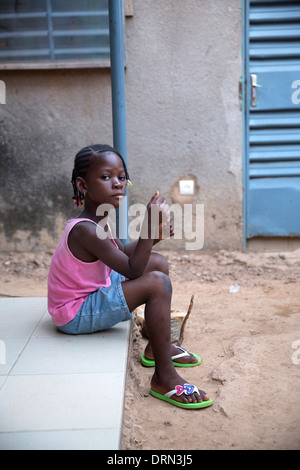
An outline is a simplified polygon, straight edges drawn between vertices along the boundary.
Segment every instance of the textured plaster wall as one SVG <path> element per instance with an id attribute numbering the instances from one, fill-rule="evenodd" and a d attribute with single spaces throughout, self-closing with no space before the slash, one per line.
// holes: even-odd
<path id="1" fill-rule="evenodd" d="M 159 8 L 154 8 L 152 1 L 135 2 L 134 18 L 127 22 L 128 69 L 126 73 L 127 84 L 128 139 L 129 156 L 136 162 L 129 167 L 135 183 L 131 191 L 134 200 L 138 200 L 141 187 L 146 189 L 141 193 L 145 198 L 157 188 L 164 194 L 170 195 L 171 186 L 181 177 L 192 173 L 197 179 L 200 191 L 194 201 L 205 205 L 205 248 L 241 247 L 242 241 L 242 119 L 238 101 L 238 80 L 241 73 L 241 14 L 239 1 L 219 0 L 195 0 L 179 2 L 168 0 L 160 3 Z M 134 101 L 138 104 L 135 108 L 129 105 Z"/>
<path id="2" fill-rule="evenodd" d="M 6 105 L 0 107 L 1 134 L 0 149 L 0 181 L 1 185 L 0 200 L 0 230 L 1 250 L 52 249 L 60 236 L 66 220 L 77 213 L 73 208 L 71 178 L 74 156 L 81 147 L 97 141 L 112 142 L 110 75 L 110 71 L 80 70 L 49 71 L 11 71 L 0 74 L 7 86 L 7 94 Z"/>
<path id="3" fill-rule="evenodd" d="M 197 189 L 195 197 L 188 202 L 205 204 L 205 249 L 242 247 L 242 118 L 238 100 L 238 80 L 241 73 L 241 13 L 239 0 L 165 0 L 160 2 L 134 0 L 133 17 L 126 18 L 126 44 L 127 54 L 126 87 L 128 148 L 128 165 L 133 184 L 130 190 L 130 203 L 146 202 L 156 189 L 167 196 L 170 203 L 183 203 L 176 190 L 179 178 L 194 178 Z M 74 155 L 84 145 L 99 142 L 112 144 L 110 72 L 106 70 L 92 70 L 32 71 L 8 71 L 0 73 L 0 79 L 5 81 L 7 89 L 6 105 L 0 107 L 1 138 L 0 143 L 0 236 L 1 250 L 53 249 L 61 234 L 66 220 L 76 214 L 73 208 L 70 179 Z M 178 241 L 173 246 L 184 247 L 184 241 Z"/>

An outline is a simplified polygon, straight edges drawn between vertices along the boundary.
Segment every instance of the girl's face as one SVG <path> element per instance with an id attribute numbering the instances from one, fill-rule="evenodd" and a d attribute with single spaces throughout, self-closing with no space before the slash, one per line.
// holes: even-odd
<path id="1" fill-rule="evenodd" d="M 112 152 L 106 152 L 92 158 L 86 176 L 82 181 L 83 187 L 79 190 L 85 194 L 85 207 L 92 206 L 97 207 L 101 204 L 110 204 L 117 209 L 126 193 L 126 177 L 123 163 L 119 156 Z"/>

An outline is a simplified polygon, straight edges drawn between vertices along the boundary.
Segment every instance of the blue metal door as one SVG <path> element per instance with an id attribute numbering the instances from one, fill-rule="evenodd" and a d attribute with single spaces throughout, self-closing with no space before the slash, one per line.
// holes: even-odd
<path id="1" fill-rule="evenodd" d="M 285 237 L 300 236 L 300 1 L 264 0 L 244 0 L 244 123 L 244 147 L 245 151 L 244 194 L 245 238 L 250 238 L 258 236 L 277 236 Z"/>

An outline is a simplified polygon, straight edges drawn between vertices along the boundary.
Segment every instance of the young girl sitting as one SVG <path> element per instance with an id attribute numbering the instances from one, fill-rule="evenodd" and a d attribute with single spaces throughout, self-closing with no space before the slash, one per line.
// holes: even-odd
<path id="1" fill-rule="evenodd" d="M 163 222 L 167 220 L 171 224 L 165 199 L 156 192 L 148 204 L 140 238 L 136 241 L 123 245 L 117 238 L 113 239 L 108 222 L 100 223 L 107 219 L 96 210 L 103 204 L 108 204 L 117 210 L 126 192 L 126 188 L 130 181 L 125 163 L 121 155 L 112 147 L 105 145 L 92 145 L 79 151 L 75 158 L 72 180 L 74 191 L 74 199 L 77 206 L 84 205 L 83 212 L 76 218 L 68 221 L 63 235 L 54 253 L 51 263 L 48 280 L 48 308 L 54 323 L 62 332 L 69 334 L 84 334 L 107 329 L 118 323 L 132 318 L 131 312 L 138 306 L 145 304 L 145 320 L 150 340 L 143 355 L 144 365 L 155 365 L 150 393 L 154 396 L 180 407 L 189 408 L 200 408 L 209 406 L 213 403 L 206 393 L 187 383 L 176 371 L 174 365 L 191 366 L 200 364 L 200 358 L 170 344 L 170 315 L 172 288 L 168 273 L 168 265 L 166 259 L 158 253 L 152 253 L 152 248 L 161 238 Z M 156 209 L 161 215 L 157 228 L 153 226 L 153 214 Z M 172 236 L 172 224 L 170 230 Z"/>

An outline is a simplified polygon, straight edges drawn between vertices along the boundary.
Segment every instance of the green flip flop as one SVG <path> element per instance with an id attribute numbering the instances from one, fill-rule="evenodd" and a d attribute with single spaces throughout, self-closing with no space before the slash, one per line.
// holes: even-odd
<path id="1" fill-rule="evenodd" d="M 182 351 L 180 354 L 172 356 L 172 360 L 175 367 L 193 367 L 198 365 L 201 364 L 201 359 L 198 355 L 193 353 L 189 353 L 183 348 L 179 346 L 175 346 L 178 347 L 176 348 Z M 189 354 L 192 354 L 197 360 L 197 362 L 193 363 L 181 363 L 176 361 L 176 359 L 187 356 L 189 356 Z M 156 362 L 152 359 L 148 359 L 143 353 L 141 357 L 141 362 L 143 366 L 148 367 L 154 367 Z"/>
<path id="2" fill-rule="evenodd" d="M 178 385 L 175 386 L 175 389 L 170 391 L 165 394 L 161 394 L 157 392 L 150 388 L 150 394 L 155 397 L 171 404 L 178 407 L 188 409 L 197 409 L 209 407 L 214 403 L 212 399 L 207 400 L 203 400 L 197 403 L 185 403 L 177 401 L 172 398 L 173 395 L 179 396 L 183 394 L 188 395 L 192 394 L 192 393 L 196 392 L 200 394 L 196 386 L 189 384 L 184 384 L 184 386 Z"/>

